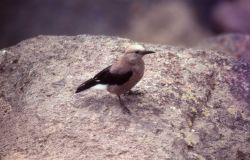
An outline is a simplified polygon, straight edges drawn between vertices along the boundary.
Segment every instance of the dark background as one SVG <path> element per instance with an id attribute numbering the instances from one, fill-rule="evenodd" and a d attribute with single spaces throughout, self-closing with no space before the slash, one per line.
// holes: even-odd
<path id="1" fill-rule="evenodd" d="M 11 46 L 25 39 L 39 35 L 67 35 L 90 34 L 114 35 L 134 39 L 134 40 L 154 43 L 191 45 L 205 38 L 219 34 L 236 32 L 250 33 L 250 5 L 249 0 L 136 0 L 110 0 L 106 1 L 102 0 L 27 0 L 23 1 L 17 0 L 0 0 L 0 18 L 1 22 L 0 29 L 0 48 Z"/>

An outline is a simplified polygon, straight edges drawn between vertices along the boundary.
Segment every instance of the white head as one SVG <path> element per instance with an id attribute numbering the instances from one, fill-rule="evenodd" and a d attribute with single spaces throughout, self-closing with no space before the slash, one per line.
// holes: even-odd
<path id="1" fill-rule="evenodd" d="M 138 44 L 135 44 L 130 46 L 126 49 L 125 54 L 125 56 L 123 56 L 127 59 L 126 60 L 133 64 L 140 63 L 138 62 L 142 61 L 142 57 L 147 54 L 156 53 L 152 51 L 147 51 L 143 46 Z"/>
<path id="2" fill-rule="evenodd" d="M 132 44 L 134 45 L 130 45 L 126 50 L 126 53 L 130 53 L 138 51 L 145 51 L 145 49 L 142 45 L 136 44 Z"/>
<path id="3" fill-rule="evenodd" d="M 141 45 L 137 44 L 133 44 L 135 45 L 132 45 L 127 48 L 125 53 L 128 54 L 132 54 L 130 53 L 137 54 L 143 56 L 147 54 L 156 53 L 152 51 L 149 51 L 145 50 L 145 48 Z"/>

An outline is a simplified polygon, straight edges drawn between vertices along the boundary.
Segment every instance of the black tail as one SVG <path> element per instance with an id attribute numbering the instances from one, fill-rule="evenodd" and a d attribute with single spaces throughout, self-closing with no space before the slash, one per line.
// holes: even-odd
<path id="1" fill-rule="evenodd" d="M 93 79 L 89 79 L 89 80 L 80 85 L 77 89 L 75 93 L 77 93 L 83 91 L 92 87 L 96 85 L 98 83 Z"/>

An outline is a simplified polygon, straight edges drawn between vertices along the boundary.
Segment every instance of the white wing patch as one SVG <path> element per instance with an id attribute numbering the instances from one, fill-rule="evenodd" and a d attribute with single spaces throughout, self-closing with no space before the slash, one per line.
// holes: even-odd
<path id="1" fill-rule="evenodd" d="M 108 85 L 100 84 L 98 84 L 92 87 L 94 89 L 103 90 L 107 90 Z"/>

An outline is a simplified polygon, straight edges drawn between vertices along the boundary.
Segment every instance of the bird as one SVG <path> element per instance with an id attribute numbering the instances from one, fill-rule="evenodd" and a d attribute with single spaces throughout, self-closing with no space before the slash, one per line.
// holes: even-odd
<path id="1" fill-rule="evenodd" d="M 83 83 L 76 89 L 75 93 L 78 93 L 91 88 L 100 89 L 104 89 L 113 94 L 117 95 L 118 98 L 123 111 L 130 114 L 131 113 L 130 111 L 125 105 L 121 98 L 121 95 L 126 93 L 130 91 L 142 78 L 144 74 L 145 65 L 143 59 L 144 56 L 152 53 L 156 53 L 154 51 L 146 50 L 142 45 L 138 44 L 133 44 L 126 48 L 125 53 L 116 61 L 111 65 L 105 68 L 99 72 L 92 78 L 91 78 Z"/>

